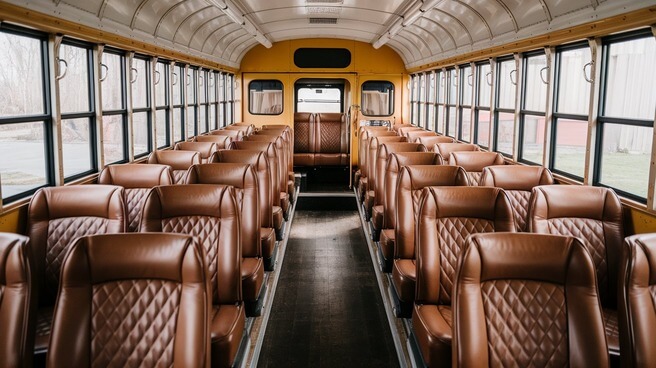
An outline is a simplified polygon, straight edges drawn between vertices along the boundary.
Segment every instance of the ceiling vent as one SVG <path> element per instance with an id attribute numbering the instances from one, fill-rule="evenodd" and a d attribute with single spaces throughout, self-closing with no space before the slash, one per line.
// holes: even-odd
<path id="1" fill-rule="evenodd" d="M 312 24 L 337 24 L 337 18 L 309 18 L 309 23 Z"/>
<path id="2" fill-rule="evenodd" d="M 309 6 L 307 7 L 306 7 L 308 14 L 323 15 L 339 15 L 341 11 L 341 7 L 337 7 L 315 6 Z"/>

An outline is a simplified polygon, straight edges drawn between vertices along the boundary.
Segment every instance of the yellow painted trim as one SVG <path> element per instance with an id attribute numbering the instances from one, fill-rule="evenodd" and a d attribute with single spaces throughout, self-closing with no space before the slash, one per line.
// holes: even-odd
<path id="1" fill-rule="evenodd" d="M 460 55 L 412 68 L 408 70 L 409 73 L 455 65 L 476 60 L 485 60 L 489 58 L 519 52 L 524 52 L 548 46 L 555 46 L 591 37 L 601 36 L 641 27 L 649 26 L 656 23 L 656 5 L 646 8 L 564 29 L 510 43 Z"/>
<path id="2" fill-rule="evenodd" d="M 41 31 L 52 33 L 59 33 L 90 42 L 107 44 L 131 51 L 165 58 L 195 65 L 210 69 L 226 71 L 236 73 L 237 69 L 204 59 L 144 42 L 140 42 L 136 40 L 62 19 L 53 16 L 0 1 L 0 20 L 34 28 Z"/>

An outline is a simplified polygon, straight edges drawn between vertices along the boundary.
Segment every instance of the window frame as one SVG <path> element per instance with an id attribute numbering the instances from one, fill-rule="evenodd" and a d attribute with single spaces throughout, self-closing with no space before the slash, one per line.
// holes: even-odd
<path id="1" fill-rule="evenodd" d="M 117 161 L 107 162 L 104 150 L 105 148 L 103 144 L 103 165 L 107 166 L 111 164 L 129 163 L 130 149 L 128 115 L 127 82 L 127 53 L 123 50 L 110 47 L 104 47 L 102 55 L 109 54 L 118 55 L 121 60 L 121 69 L 120 73 L 122 107 L 121 109 L 107 110 L 102 108 L 103 127 L 105 125 L 104 118 L 111 116 L 121 116 L 122 120 L 123 134 L 123 159 Z M 100 88 L 102 91 L 102 85 L 103 81 L 100 81 Z M 104 107 L 102 100 L 101 102 L 101 107 Z M 104 137 L 103 141 L 107 141 Z"/>
<path id="2" fill-rule="evenodd" d="M 499 151 L 499 127 L 500 123 L 499 118 L 500 114 L 512 114 L 514 117 L 516 112 L 516 107 L 510 108 L 505 108 L 499 107 L 501 90 L 501 77 L 502 69 L 500 65 L 505 62 L 512 61 L 515 65 L 515 73 L 517 73 L 517 66 L 515 62 L 514 55 L 505 55 L 496 59 L 496 70 L 494 71 L 496 75 L 493 91 L 495 95 L 494 101 L 495 101 L 494 111 L 492 123 L 493 124 L 492 149 L 494 152 L 502 154 L 505 158 L 513 158 L 513 152 L 508 153 Z M 514 86 L 516 90 L 516 84 L 520 81 L 516 81 Z M 512 79 L 509 75 L 510 82 L 512 85 Z M 515 94 L 514 103 L 516 105 L 516 96 Z"/>
<path id="3" fill-rule="evenodd" d="M 171 141 L 173 146 L 177 143 L 185 141 L 187 139 L 186 120 L 187 115 L 186 110 L 186 80 L 185 65 L 180 63 L 173 63 L 173 70 L 169 71 L 173 78 L 177 76 L 177 82 L 174 78 L 171 82 L 171 93 L 170 95 L 172 107 L 171 114 L 172 121 L 170 125 L 173 128 L 171 132 Z M 180 117 L 180 124 L 179 128 L 181 133 L 180 136 L 180 140 L 175 140 L 175 117 L 176 109 L 179 109 Z M 180 96 L 180 103 L 175 105 L 173 89 L 178 85 Z M 179 76 L 176 72 L 181 72 Z"/>
<path id="4" fill-rule="evenodd" d="M 444 135 L 456 139 L 458 135 L 458 109 L 460 89 L 459 81 L 460 71 L 455 66 L 450 68 L 446 69 L 445 76 L 445 101 L 444 106 L 445 110 L 444 129 Z M 455 114 L 454 129 L 456 130 L 453 133 L 449 131 L 449 120 L 451 117 L 451 111 L 452 107 Z M 451 83 L 455 82 L 455 96 L 451 96 Z"/>
<path id="5" fill-rule="evenodd" d="M 459 66 L 458 80 L 459 78 L 458 99 L 458 105 L 457 109 L 458 111 L 456 124 L 457 126 L 458 135 L 457 139 L 461 141 L 469 143 L 473 141 L 471 131 L 473 124 L 471 117 L 475 99 L 475 90 L 476 85 L 474 80 L 475 76 L 475 71 L 470 64 L 463 64 Z M 470 121 L 470 127 L 469 140 L 463 139 L 463 114 L 465 109 L 469 109 Z M 471 77 L 471 88 L 470 105 L 463 104 L 465 89 L 464 87 L 465 83 L 469 84 L 469 77 Z M 465 75 L 464 70 L 468 68 L 470 71 L 469 75 Z"/>
<path id="6" fill-rule="evenodd" d="M 132 118 L 133 132 L 134 130 L 134 114 L 146 113 L 147 121 L 147 147 L 146 152 L 133 155 L 135 159 L 143 158 L 153 152 L 153 120 L 152 103 L 153 85 L 151 79 L 152 67 L 150 58 L 146 55 L 134 54 L 132 60 L 137 59 L 145 62 L 145 72 L 146 94 L 147 106 L 136 108 L 133 106 L 134 102 L 134 98 L 132 96 Z M 130 89 L 135 82 L 133 82 L 130 78 Z M 130 68 L 131 73 L 134 68 L 134 64 L 133 63 Z M 134 139 L 133 142 L 132 152 L 134 152 Z"/>
<path id="7" fill-rule="evenodd" d="M 172 135 L 171 128 L 171 105 L 172 101 L 171 90 L 171 82 L 170 78 L 171 72 L 170 70 L 171 62 L 163 59 L 158 59 L 155 66 L 155 74 L 160 76 L 157 80 L 153 81 L 155 101 L 155 117 L 158 111 L 164 111 L 165 120 L 164 124 L 166 132 L 164 133 L 165 141 L 162 146 L 158 140 L 156 143 L 157 149 L 163 149 L 171 146 Z M 160 83 L 164 83 L 164 103 L 160 105 L 156 98 L 157 94 L 157 85 Z M 157 68 L 160 63 L 164 66 L 164 72 L 160 74 Z"/>
<path id="8" fill-rule="evenodd" d="M 549 61 L 544 48 L 523 53 L 521 58 L 522 62 L 521 68 L 522 70 L 522 79 L 520 87 L 520 107 L 518 133 L 518 140 L 517 138 L 518 150 L 517 161 L 529 165 L 542 165 L 542 162 L 534 162 L 524 158 L 524 144 L 525 120 L 527 116 L 534 116 L 543 117 L 545 120 L 545 125 L 547 124 L 546 120 L 547 112 L 546 114 L 547 105 L 545 102 L 545 111 L 542 112 L 533 110 L 526 109 L 526 94 L 528 82 L 528 59 L 535 57 L 545 56 L 547 65 L 545 68 L 549 69 Z M 549 91 L 549 82 L 542 81 L 545 85 L 547 96 Z M 542 161 L 544 160 L 545 148 L 544 143 L 542 143 Z"/>
<path id="9" fill-rule="evenodd" d="M 477 62 L 476 64 L 475 76 L 477 80 L 473 98 L 474 98 L 474 120 L 472 123 L 474 126 L 474 132 L 472 141 L 476 144 L 485 149 L 489 149 L 491 129 L 493 122 L 493 117 L 491 114 L 492 110 L 492 102 L 488 100 L 488 106 L 481 106 L 481 86 L 483 85 L 490 89 L 490 99 L 492 99 L 494 92 L 494 70 L 490 61 L 484 61 L 482 62 Z M 487 111 L 490 118 L 487 122 L 488 126 L 488 138 L 485 145 L 479 143 L 479 111 Z M 484 75 L 481 74 L 483 65 L 487 65 L 490 67 L 490 71 Z M 488 82 L 488 74 L 491 80 L 492 81 Z M 485 83 L 481 83 L 482 79 Z"/>
<path id="10" fill-rule="evenodd" d="M 386 83 L 391 86 L 390 91 L 389 106 L 388 106 L 390 113 L 386 115 L 369 115 L 362 113 L 363 116 L 370 117 L 389 117 L 394 115 L 395 109 L 395 88 L 394 84 L 390 81 L 386 80 L 368 80 L 361 83 L 360 90 L 361 96 L 364 95 L 364 86 L 368 83 Z"/>
<path id="11" fill-rule="evenodd" d="M 248 110 L 249 114 L 253 115 L 272 116 L 278 116 L 284 113 L 285 108 L 284 103 L 285 99 L 284 90 L 284 86 L 283 82 L 277 79 L 254 79 L 249 82 L 248 87 Z M 282 93 L 282 102 L 281 111 L 278 113 L 254 113 L 251 109 L 251 97 L 250 93 L 251 89 L 251 85 L 254 83 L 262 83 L 267 82 L 279 83 L 281 88 L 279 89 Z"/>

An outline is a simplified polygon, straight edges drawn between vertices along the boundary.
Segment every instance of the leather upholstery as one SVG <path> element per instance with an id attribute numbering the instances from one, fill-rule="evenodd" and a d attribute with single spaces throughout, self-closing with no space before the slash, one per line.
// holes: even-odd
<path id="1" fill-rule="evenodd" d="M 287 164 L 287 156 L 284 143 L 281 136 L 256 135 L 252 135 L 244 138 L 244 143 L 249 142 L 271 143 L 276 153 L 275 155 L 277 159 L 276 171 L 274 180 L 278 180 L 278 190 L 280 191 L 279 198 L 280 199 L 279 204 L 283 211 L 283 215 L 286 221 L 289 217 L 290 204 L 287 189 L 287 179 L 288 175 Z M 269 157 L 270 161 L 273 158 Z"/>
<path id="2" fill-rule="evenodd" d="M 200 155 L 201 163 L 207 163 L 211 155 L 219 149 L 221 148 L 216 143 L 210 142 L 180 142 L 175 145 L 175 150 L 192 151 L 197 151 Z"/>
<path id="3" fill-rule="evenodd" d="M 405 136 L 408 138 L 408 142 L 415 143 L 419 137 L 424 136 L 428 137 L 432 137 L 437 136 L 437 133 L 433 132 L 434 131 L 418 130 L 412 130 L 414 131 L 410 131 L 406 132 Z"/>
<path id="4" fill-rule="evenodd" d="M 425 131 L 421 128 L 416 126 L 407 126 L 405 127 L 401 127 L 397 129 L 395 129 L 398 133 L 401 137 L 402 136 L 406 137 L 408 132 L 413 131 Z"/>
<path id="5" fill-rule="evenodd" d="M 441 364 L 450 365 L 451 357 L 451 331 L 449 317 L 456 273 L 457 261 L 467 237 L 472 234 L 490 232 L 514 232 L 515 228 L 512 212 L 508 199 L 502 189 L 483 187 L 427 187 L 423 189 L 417 216 L 416 241 L 416 299 L 412 318 L 413 330 L 424 359 L 429 366 Z"/>
<path id="6" fill-rule="evenodd" d="M 653 346 L 654 336 L 656 329 L 656 234 L 642 234 L 626 238 L 624 247 L 622 249 L 622 256 L 620 264 L 619 290 L 619 326 L 622 367 L 651 367 L 656 366 L 656 351 Z"/>
<path id="7" fill-rule="evenodd" d="M 407 142 L 407 138 L 399 136 L 374 136 L 369 139 L 368 144 L 367 163 L 366 167 L 367 186 L 365 196 L 365 202 L 366 204 L 365 209 L 367 220 L 371 217 L 371 211 L 374 204 L 374 200 L 376 184 L 376 174 L 378 149 L 381 144 L 390 143 L 402 143 Z"/>
<path id="8" fill-rule="evenodd" d="M 262 257 L 260 231 L 261 224 L 260 215 L 259 191 L 256 174 L 251 165 L 240 163 L 212 163 L 191 166 L 187 179 L 187 184 L 219 184 L 231 186 L 235 189 L 235 193 L 240 212 L 241 245 L 242 259 L 241 275 L 242 279 L 242 294 L 245 301 L 257 301 L 264 279 L 264 271 Z"/>
<path id="9" fill-rule="evenodd" d="M 205 142 L 216 143 L 218 149 L 226 149 L 232 141 L 232 137 L 221 135 L 199 135 L 194 138 L 194 142 Z"/>
<path id="10" fill-rule="evenodd" d="M 299 113 L 295 113 L 294 118 L 294 165 L 299 166 L 344 166 L 349 164 L 349 142 L 350 136 L 349 123 L 346 119 L 346 115 L 339 113 L 321 113 L 317 114 Z"/>
<path id="11" fill-rule="evenodd" d="M 455 143 L 455 140 L 453 138 L 444 136 L 420 136 L 417 138 L 417 142 L 422 144 L 426 147 L 428 152 L 434 152 L 434 145 L 438 143 Z"/>
<path id="12" fill-rule="evenodd" d="M 241 131 L 244 137 L 250 136 L 253 132 L 255 127 L 251 124 L 241 123 L 236 123 L 231 125 L 224 127 L 223 130 L 232 130 Z"/>
<path id="13" fill-rule="evenodd" d="M 415 297 L 416 267 L 410 267 L 416 264 L 415 241 L 416 215 L 418 214 L 421 196 L 424 188 L 431 186 L 469 186 L 469 181 L 463 169 L 455 166 L 417 165 L 401 165 L 394 196 L 394 214 L 390 219 L 389 225 L 394 231 L 394 247 L 390 256 L 393 260 L 392 281 L 400 300 L 404 302 L 413 302 Z M 411 155 L 432 155 L 437 161 L 437 153 L 415 153 Z M 403 159 L 402 155 L 410 155 L 406 153 L 392 155 L 398 159 Z"/>
<path id="14" fill-rule="evenodd" d="M 384 126 L 359 126 L 356 137 L 358 137 L 357 144 L 358 142 L 358 154 L 357 165 L 358 169 L 356 173 L 356 179 L 354 182 L 355 187 L 357 187 L 359 183 L 359 179 L 363 173 L 363 167 L 367 164 L 365 163 L 366 157 L 366 143 L 369 137 L 369 133 L 380 132 L 386 135 L 398 135 L 395 131 L 390 131 L 388 127 Z"/>
<path id="15" fill-rule="evenodd" d="M 106 166 L 98 177 L 98 184 L 104 184 L 122 186 L 124 189 L 126 204 L 127 216 L 127 232 L 137 232 L 139 229 L 139 223 L 144 201 L 149 190 L 158 185 L 170 185 L 174 183 L 170 166 L 164 165 L 122 164 Z"/>
<path id="16" fill-rule="evenodd" d="M 399 129 L 406 127 L 416 127 L 415 125 L 409 124 L 396 124 L 391 127 L 393 131 L 397 132 L 398 134 Z"/>
<path id="17" fill-rule="evenodd" d="M 316 128 L 315 119 L 316 115 L 311 113 L 294 113 L 294 165 L 301 166 L 314 166 L 314 157 L 313 153 L 316 152 L 315 141 L 316 134 L 315 130 Z M 300 162 L 296 161 L 296 155 L 302 155 L 305 159 Z"/>
<path id="18" fill-rule="evenodd" d="M 242 297 L 241 270 L 242 257 L 240 235 L 241 237 L 239 209 L 233 187 L 222 185 L 197 184 L 189 185 L 159 186 L 153 189 L 146 201 L 141 224 L 141 232 L 162 232 L 194 235 L 203 247 L 211 288 L 211 298 L 214 312 L 210 325 L 212 357 L 212 366 L 232 366 L 244 331 L 245 319 L 245 310 Z"/>
<path id="19" fill-rule="evenodd" d="M 285 181 L 281 190 L 286 191 L 290 197 L 290 201 L 292 201 L 295 193 L 295 187 L 294 182 L 295 178 L 293 168 L 293 132 L 286 126 L 277 127 L 279 126 L 269 126 L 269 128 L 254 132 L 255 135 L 274 136 L 278 136 L 282 138 L 284 147 L 286 168 L 283 170 L 283 174 Z"/>
<path id="20" fill-rule="evenodd" d="M 167 234 L 113 234 L 78 238 L 74 243 L 64 261 L 57 305 L 54 313 L 53 328 L 47 360 L 50 367 L 160 367 L 209 367 L 209 327 L 210 297 L 202 249 L 192 237 Z"/>
<path id="21" fill-rule="evenodd" d="M 499 187 L 505 190 L 511 203 L 513 210 L 518 231 L 523 232 L 528 231 L 528 211 L 530 195 L 533 188 L 540 185 L 549 185 L 553 184 L 553 176 L 549 170 L 540 166 L 505 165 L 501 166 L 490 166 L 485 168 L 482 173 L 479 185 L 484 186 Z"/>
<path id="22" fill-rule="evenodd" d="M 529 234 L 477 234 L 469 238 L 459 262 L 453 302 L 453 347 L 454 367 L 494 367 L 498 366 L 537 367 L 609 367 L 601 312 L 597 295 L 594 267 L 590 257 L 579 240 L 569 237 Z"/>
<path id="23" fill-rule="evenodd" d="M 278 152 L 276 149 L 274 144 L 266 142 L 250 141 L 245 141 L 241 142 L 233 142 L 231 146 L 236 150 L 241 150 L 260 151 L 265 153 L 269 162 L 270 172 L 271 177 L 270 181 L 271 185 L 271 191 L 272 203 L 276 206 L 280 206 L 280 193 L 281 193 L 278 167 L 279 163 L 278 156 Z"/>
<path id="24" fill-rule="evenodd" d="M 619 260 L 621 255 L 621 245 L 624 237 L 622 207 L 619 198 L 611 189 L 587 186 L 559 185 L 538 186 L 533 189 L 529 209 L 529 228 L 532 232 L 539 233 L 572 236 L 579 237 L 590 253 L 596 270 L 601 306 L 611 314 L 605 312 L 609 352 L 613 355 L 619 355 L 619 337 L 616 329 L 612 327 L 617 325 L 616 317 L 618 286 L 617 287 Z"/>
<path id="25" fill-rule="evenodd" d="M 472 151 L 474 152 L 452 152 L 449 159 L 449 164 L 462 167 L 466 171 L 470 181 L 470 185 L 474 186 L 478 186 L 481 178 L 482 172 L 485 167 L 496 165 L 504 165 L 505 161 L 502 155 L 498 153 L 492 152 Z"/>
<path id="26" fill-rule="evenodd" d="M 223 129 L 219 130 L 210 131 L 208 135 L 223 136 L 230 137 L 232 142 L 233 141 L 239 141 L 243 140 L 244 135 L 243 131 L 237 130 L 227 130 Z"/>
<path id="27" fill-rule="evenodd" d="M 30 202 L 28 210 L 28 231 L 34 264 L 34 279 L 38 300 L 39 313 L 42 317 L 42 328 L 38 329 L 35 339 L 35 352 L 42 352 L 46 350 L 50 331 L 51 309 L 54 305 L 59 284 L 62 262 L 73 241 L 80 236 L 100 234 L 125 232 L 127 227 L 124 193 L 123 187 L 103 185 L 81 185 L 77 186 L 51 187 L 43 188 L 36 192 Z"/>
<path id="28" fill-rule="evenodd" d="M 184 183 L 188 169 L 193 165 L 201 163 L 200 153 L 192 151 L 168 150 L 158 150 L 151 153 L 148 160 L 148 164 L 161 164 L 171 166 L 173 178 L 175 184 L 180 184 Z"/>
<path id="29" fill-rule="evenodd" d="M 386 127 L 361 127 L 358 144 L 358 166 L 360 174 L 357 185 L 359 195 L 362 200 L 367 189 L 367 178 L 369 174 L 367 169 L 369 146 L 369 141 L 371 137 L 376 137 L 391 136 L 396 137 L 398 136 L 397 132 L 384 129 Z M 380 129 L 371 129 L 373 128 L 382 128 Z"/>
<path id="30" fill-rule="evenodd" d="M 317 116 L 317 131 L 318 153 L 329 154 L 348 153 L 349 132 L 348 125 L 345 114 L 337 113 L 319 113 Z"/>
<path id="31" fill-rule="evenodd" d="M 33 261 L 28 238 L 20 235 L 7 233 L 0 233 L 0 327 L 0 366 L 7 367 L 22 367 L 27 368 L 32 367 L 32 358 L 34 350 L 34 339 L 36 316 L 36 296 L 33 285 Z"/>
<path id="32" fill-rule="evenodd" d="M 442 158 L 444 164 L 449 164 L 450 155 L 452 152 L 469 151 L 479 151 L 479 146 L 474 144 L 456 143 L 435 143 L 432 151 L 438 153 Z"/>

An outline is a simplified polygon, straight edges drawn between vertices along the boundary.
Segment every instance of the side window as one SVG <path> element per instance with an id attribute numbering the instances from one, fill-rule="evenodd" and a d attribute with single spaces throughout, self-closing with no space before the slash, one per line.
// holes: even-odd
<path id="1" fill-rule="evenodd" d="M 281 81 L 277 80 L 254 80 L 249 83 L 249 113 L 255 115 L 280 115 L 283 111 L 283 85 Z"/>
<path id="2" fill-rule="evenodd" d="M 394 112 L 394 85 L 388 81 L 367 81 L 362 84 L 361 110 L 363 115 L 368 116 L 391 116 Z"/>

